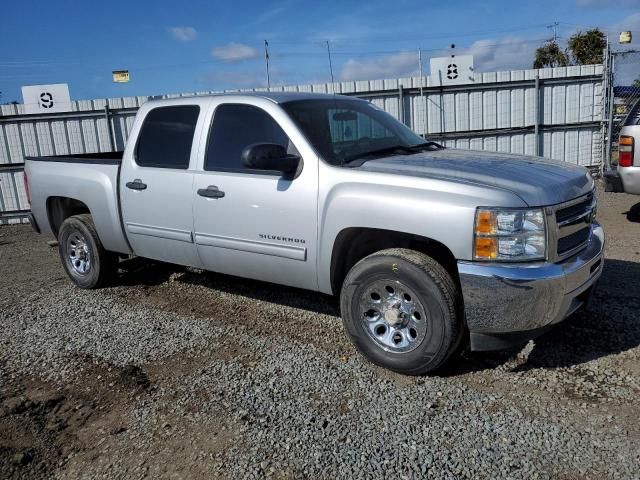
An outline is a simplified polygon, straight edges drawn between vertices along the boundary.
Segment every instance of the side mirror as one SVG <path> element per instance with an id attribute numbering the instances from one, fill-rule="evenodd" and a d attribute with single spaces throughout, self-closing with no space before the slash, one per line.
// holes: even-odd
<path id="1" fill-rule="evenodd" d="M 241 154 L 241 158 L 244 165 L 248 168 L 252 169 L 278 171 L 284 174 L 291 174 L 295 173 L 299 166 L 301 158 L 299 156 L 288 154 L 285 148 L 281 145 L 268 143 L 262 144 L 253 144 L 246 147 Z"/>

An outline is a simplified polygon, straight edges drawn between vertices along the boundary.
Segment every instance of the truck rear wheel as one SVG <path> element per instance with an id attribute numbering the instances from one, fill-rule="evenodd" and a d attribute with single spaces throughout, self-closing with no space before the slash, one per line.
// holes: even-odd
<path id="1" fill-rule="evenodd" d="M 89 289 L 99 288 L 109 282 L 114 277 L 118 267 L 118 257 L 113 253 L 105 250 L 98 236 L 90 214 L 81 214 L 67 218 L 60 227 L 58 236 L 59 252 L 63 267 L 71 280 L 80 288 Z"/>
<path id="2" fill-rule="evenodd" d="M 443 365 L 457 349 L 464 334 L 462 315 L 458 313 L 459 291 L 451 276 L 441 264 L 425 254 L 407 249 L 389 249 L 374 253 L 358 262 L 349 272 L 343 284 L 341 295 L 341 310 L 344 325 L 356 348 L 373 363 L 397 372 L 412 375 L 419 375 L 434 371 Z"/>

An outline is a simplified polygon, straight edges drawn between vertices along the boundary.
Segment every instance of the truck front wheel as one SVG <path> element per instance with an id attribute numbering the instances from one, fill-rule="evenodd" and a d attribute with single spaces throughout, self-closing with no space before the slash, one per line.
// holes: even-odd
<path id="1" fill-rule="evenodd" d="M 59 230 L 58 239 L 59 252 L 62 264 L 69 278 L 80 288 L 89 289 L 99 288 L 112 279 L 118 269 L 118 257 L 114 254 L 105 250 L 98 236 L 90 214 L 81 214 L 67 218 L 62 224 Z"/>
<path id="2" fill-rule="evenodd" d="M 462 339 L 464 332 L 462 316 L 459 312 L 459 291 L 452 277 L 441 264 L 425 254 L 407 249 L 388 249 L 370 255 L 358 262 L 347 274 L 341 293 L 341 309 L 344 326 L 358 350 L 373 363 L 397 372 L 412 375 L 424 374 L 435 370 L 442 366 L 456 350 Z"/>

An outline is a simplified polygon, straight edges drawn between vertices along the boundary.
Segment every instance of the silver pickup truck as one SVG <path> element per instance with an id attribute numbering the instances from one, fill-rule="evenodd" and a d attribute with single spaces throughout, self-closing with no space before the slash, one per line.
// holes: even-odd
<path id="1" fill-rule="evenodd" d="M 447 149 L 421 138 L 391 116 L 366 101 L 348 97 L 310 94 L 268 93 L 249 95 L 200 96 L 149 102 L 139 109 L 124 153 L 27 158 L 25 172 L 35 230 L 58 238 L 61 262 L 72 281 L 81 288 L 96 288 L 108 282 L 117 270 L 119 257 L 131 255 L 338 295 L 344 326 L 356 347 L 374 363 L 405 374 L 424 374 L 440 367 L 468 340 L 474 350 L 504 349 L 535 337 L 585 304 L 603 268 L 604 232 L 595 220 L 596 203 L 593 180 L 585 168 L 517 155 Z"/>

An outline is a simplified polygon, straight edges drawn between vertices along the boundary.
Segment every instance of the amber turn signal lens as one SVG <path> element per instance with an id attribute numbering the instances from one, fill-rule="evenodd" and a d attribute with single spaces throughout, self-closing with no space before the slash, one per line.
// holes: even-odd
<path id="1" fill-rule="evenodd" d="M 492 238 L 476 237 L 475 240 L 474 257 L 478 260 L 489 260 L 497 258 L 497 238 Z"/>
<path id="2" fill-rule="evenodd" d="M 634 140 L 635 139 L 631 136 L 630 136 L 622 135 L 624 136 L 620 136 L 619 143 L 619 145 L 624 145 L 633 146 Z"/>
<path id="3" fill-rule="evenodd" d="M 475 234 L 491 234 L 495 233 L 495 223 L 492 212 L 484 210 L 477 210 L 475 227 L 476 229 Z"/>

